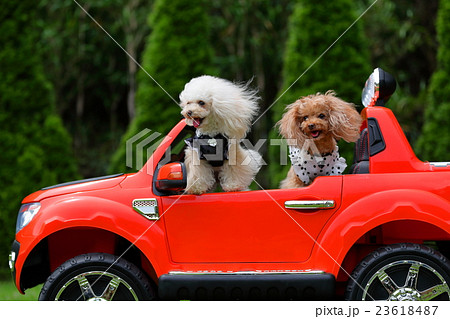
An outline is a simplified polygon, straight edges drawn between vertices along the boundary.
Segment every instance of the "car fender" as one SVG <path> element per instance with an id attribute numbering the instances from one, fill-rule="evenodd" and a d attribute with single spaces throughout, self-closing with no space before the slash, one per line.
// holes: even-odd
<path id="1" fill-rule="evenodd" d="M 23 229 L 18 233 L 16 238 L 20 243 L 24 243 L 20 248 L 20 253 L 16 262 L 17 279 L 20 275 L 20 272 L 27 257 L 36 245 L 44 239 L 58 231 L 71 228 L 82 227 L 96 228 L 108 231 L 124 238 L 135 245 L 146 257 L 152 265 L 158 275 L 161 271 L 160 262 L 169 260 L 167 252 L 164 231 L 164 223 L 162 219 L 155 221 L 149 220 L 133 210 L 131 206 L 124 205 L 116 200 L 83 195 L 71 195 L 65 198 L 42 201 L 42 213 L 37 216 Z"/>
<path id="2" fill-rule="evenodd" d="M 449 201 L 435 194 L 426 191 L 406 189 L 400 189 L 378 192 L 362 198 L 349 205 L 343 210 L 335 215 L 328 221 L 318 238 L 318 240 L 313 250 L 313 256 L 322 256 L 317 259 L 319 268 L 325 268 L 336 276 L 347 253 L 359 238 L 369 231 L 385 223 L 402 220 L 412 220 L 425 222 L 438 227 L 450 234 L 450 205 Z"/>

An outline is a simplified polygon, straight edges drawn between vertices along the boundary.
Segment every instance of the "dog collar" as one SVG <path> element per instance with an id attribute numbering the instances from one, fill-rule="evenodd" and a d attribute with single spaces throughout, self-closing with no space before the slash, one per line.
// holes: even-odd
<path id="1" fill-rule="evenodd" d="M 332 153 L 323 154 L 317 158 L 307 152 L 307 150 L 300 149 L 294 146 L 289 146 L 289 156 L 295 172 L 299 179 L 305 184 L 309 184 L 318 176 L 341 175 L 347 166 L 345 158 L 339 157 L 338 146 L 336 146 Z"/>

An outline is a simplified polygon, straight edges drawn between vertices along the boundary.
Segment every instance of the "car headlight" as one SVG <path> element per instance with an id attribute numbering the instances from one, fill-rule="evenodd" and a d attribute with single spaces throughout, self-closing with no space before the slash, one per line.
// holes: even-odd
<path id="1" fill-rule="evenodd" d="M 42 204 L 38 203 L 28 203 L 30 204 L 26 204 L 22 205 L 19 211 L 16 224 L 16 233 L 17 233 L 31 221 L 39 211 Z"/>

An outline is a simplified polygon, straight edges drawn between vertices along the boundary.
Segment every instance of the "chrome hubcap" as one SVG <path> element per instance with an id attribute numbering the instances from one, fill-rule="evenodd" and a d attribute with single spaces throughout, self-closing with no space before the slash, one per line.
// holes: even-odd
<path id="1" fill-rule="evenodd" d="M 369 280 L 363 292 L 362 300 L 369 300 L 373 299 L 368 292 L 373 285 L 377 283 L 381 283 L 382 287 L 388 294 L 387 301 L 428 301 L 442 294 L 446 294 L 450 299 L 450 289 L 447 283 L 440 273 L 430 266 L 420 262 L 412 260 L 406 260 L 402 261 L 396 261 L 384 266 L 373 275 Z M 419 290 L 417 286 L 420 270 L 424 270 L 433 275 L 433 278 L 438 283 L 424 290 Z M 404 267 L 408 268 L 405 282 L 402 284 L 396 283 L 389 274 L 393 270 L 399 267 Z"/>
<path id="2" fill-rule="evenodd" d="M 416 290 L 409 288 L 400 288 L 393 292 L 393 294 L 389 297 L 388 301 L 415 301 L 420 300 L 420 293 Z"/>
<path id="3" fill-rule="evenodd" d="M 92 271 L 80 274 L 68 281 L 58 292 L 54 300 L 60 300 L 64 297 L 64 293 L 69 287 L 73 287 L 74 285 L 78 285 L 81 291 L 81 294 L 77 300 L 94 301 L 112 301 L 120 285 L 124 286 L 131 295 L 134 300 L 139 300 L 136 294 L 129 284 L 117 275 L 108 272 L 98 271 Z M 107 281 L 106 287 L 99 293 L 95 293 L 95 286 L 100 280 L 103 282 Z"/>

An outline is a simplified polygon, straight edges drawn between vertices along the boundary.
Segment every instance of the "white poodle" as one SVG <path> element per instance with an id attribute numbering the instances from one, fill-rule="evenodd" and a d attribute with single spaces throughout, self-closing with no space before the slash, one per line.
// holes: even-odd
<path id="1" fill-rule="evenodd" d="M 250 129 L 252 120 L 257 113 L 258 108 L 256 91 L 250 90 L 247 85 L 236 84 L 220 78 L 205 75 L 193 79 L 185 85 L 184 89 L 180 94 L 180 105 L 187 124 L 196 128 L 196 136 L 186 141 L 188 145 L 185 152 L 185 161 L 187 172 L 187 192 L 193 194 L 201 194 L 213 190 L 217 179 L 224 191 L 242 191 L 247 189 L 262 165 L 262 158 L 260 154 L 253 150 L 244 149 L 240 143 Z"/>

